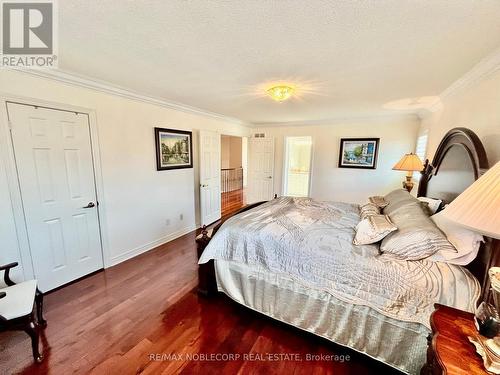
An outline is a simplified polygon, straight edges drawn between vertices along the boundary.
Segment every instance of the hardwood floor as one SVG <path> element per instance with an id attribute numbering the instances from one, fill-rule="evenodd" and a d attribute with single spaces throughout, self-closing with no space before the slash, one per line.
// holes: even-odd
<path id="1" fill-rule="evenodd" d="M 40 366 L 33 364 L 28 336 L 20 332 L 0 334 L 0 374 L 88 374 L 264 374 L 390 374 L 396 371 L 367 357 L 261 315 L 242 307 L 222 295 L 210 299 L 199 297 L 193 290 L 197 283 L 194 232 L 149 252 L 48 294 L 45 298 L 45 315 L 49 325 L 44 331 L 42 343 L 45 360 Z M 328 360 L 307 361 L 307 354 L 349 356 L 344 362 Z"/>
<path id="2" fill-rule="evenodd" d="M 222 193 L 221 202 L 221 213 L 223 217 L 236 211 L 245 205 L 246 201 L 246 193 L 245 189 L 239 189 L 233 191 Z"/>

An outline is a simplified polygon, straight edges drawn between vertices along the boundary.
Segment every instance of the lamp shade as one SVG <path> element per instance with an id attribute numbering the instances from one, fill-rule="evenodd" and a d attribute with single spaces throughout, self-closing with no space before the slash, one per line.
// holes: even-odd
<path id="1" fill-rule="evenodd" d="M 422 171 L 423 167 L 423 165 L 420 159 L 417 155 L 411 153 L 403 156 L 401 160 L 392 168 L 393 170 L 410 171 Z"/>
<path id="2" fill-rule="evenodd" d="M 490 237 L 496 238 L 500 238 L 500 162 L 498 162 L 448 205 L 443 212 L 444 216 L 470 229 Z"/>

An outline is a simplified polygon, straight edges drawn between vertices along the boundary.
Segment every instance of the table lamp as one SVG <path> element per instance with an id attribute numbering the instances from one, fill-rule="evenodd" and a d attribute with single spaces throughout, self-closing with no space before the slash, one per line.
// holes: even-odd
<path id="1" fill-rule="evenodd" d="M 492 244 L 493 248 L 492 251 L 500 251 L 499 241 L 500 237 L 500 162 L 498 162 L 471 185 L 448 205 L 446 207 L 443 212 L 443 216 L 469 229 L 494 239 Z M 492 322 L 497 324 L 496 328 L 498 333 L 498 324 L 499 320 L 498 311 L 500 307 L 500 275 L 498 267 L 492 267 L 489 271 L 490 283 L 494 304 L 497 311 L 485 301 L 481 304 L 476 312 L 476 322 L 481 321 L 478 316 L 482 315 L 480 310 L 491 311 L 488 313 L 482 313 L 488 320 L 485 322 Z M 493 339 L 485 341 L 485 345 L 496 355 L 493 360 L 500 366 L 500 337 L 498 336 Z M 479 323 L 477 327 L 482 327 Z"/>
<path id="2" fill-rule="evenodd" d="M 448 205 L 442 214 L 449 219 L 471 230 L 492 238 L 500 239 L 500 162 L 498 162 L 471 185 Z"/>
<path id="3" fill-rule="evenodd" d="M 413 188 L 414 184 L 412 181 L 412 176 L 414 171 L 422 171 L 423 165 L 421 161 L 417 155 L 412 153 L 410 153 L 403 156 L 402 159 L 391 169 L 396 170 L 407 171 L 406 179 L 403 183 L 403 187 L 410 193 Z"/>

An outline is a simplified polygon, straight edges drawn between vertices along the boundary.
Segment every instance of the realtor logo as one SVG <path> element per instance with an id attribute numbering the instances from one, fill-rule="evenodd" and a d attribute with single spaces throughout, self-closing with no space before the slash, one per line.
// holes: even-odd
<path id="1" fill-rule="evenodd" d="M 2 1 L 2 56 L 1 58 L 2 66 L 29 67 L 54 67 L 57 60 L 55 53 L 55 38 L 56 24 L 55 5 L 53 1 L 40 1 L 32 0 L 28 2 L 27 1 Z"/>

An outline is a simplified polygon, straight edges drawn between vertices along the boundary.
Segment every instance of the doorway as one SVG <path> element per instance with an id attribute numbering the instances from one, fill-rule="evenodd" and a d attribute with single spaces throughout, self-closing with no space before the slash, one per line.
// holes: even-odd
<path id="1" fill-rule="evenodd" d="M 311 170 L 312 158 L 312 137 L 308 136 L 302 137 L 285 137 L 285 153 L 284 180 L 283 192 L 285 196 L 308 197 L 310 193 Z"/>
<path id="2" fill-rule="evenodd" d="M 45 292 L 103 268 L 103 260 L 97 204 L 97 198 L 89 119 L 88 114 L 8 102 L 7 109 L 23 211 L 29 244 L 30 254 L 35 276 L 38 280 L 40 289 Z"/>
<path id="3" fill-rule="evenodd" d="M 246 204 L 246 185 L 248 145 L 248 139 L 245 137 L 222 135 L 221 138 L 221 210 L 222 216 L 228 215 L 238 210 Z"/>

